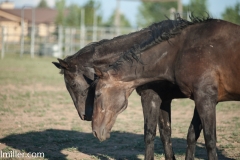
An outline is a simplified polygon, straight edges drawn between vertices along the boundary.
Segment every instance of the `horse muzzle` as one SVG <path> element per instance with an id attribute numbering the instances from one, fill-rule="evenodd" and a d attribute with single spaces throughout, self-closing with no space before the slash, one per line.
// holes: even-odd
<path id="1" fill-rule="evenodd" d="M 93 130 L 93 135 L 97 138 L 98 138 L 100 142 L 101 140 L 101 142 L 106 140 L 106 139 L 110 138 L 110 132 L 109 132 L 104 128 L 99 128 L 101 129 L 97 129 Z"/>

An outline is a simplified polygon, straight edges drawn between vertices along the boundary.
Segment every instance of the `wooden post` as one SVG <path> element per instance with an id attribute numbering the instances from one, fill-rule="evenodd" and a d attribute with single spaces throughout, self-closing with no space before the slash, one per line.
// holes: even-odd
<path id="1" fill-rule="evenodd" d="M 6 31 L 5 27 L 2 27 L 2 39 L 1 52 L 1 59 L 3 59 L 5 54 L 5 40 L 6 39 L 5 35 L 6 37 L 5 33 Z"/>

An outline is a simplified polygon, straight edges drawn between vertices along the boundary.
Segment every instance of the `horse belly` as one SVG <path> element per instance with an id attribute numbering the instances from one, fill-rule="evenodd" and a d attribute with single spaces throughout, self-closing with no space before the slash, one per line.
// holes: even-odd
<path id="1" fill-rule="evenodd" d="M 233 100 L 240 101 L 240 65 L 236 65 L 238 66 L 233 66 L 230 68 L 226 68 L 220 69 L 219 75 L 218 90 L 219 94 L 218 99 L 220 101 L 224 101 Z"/>

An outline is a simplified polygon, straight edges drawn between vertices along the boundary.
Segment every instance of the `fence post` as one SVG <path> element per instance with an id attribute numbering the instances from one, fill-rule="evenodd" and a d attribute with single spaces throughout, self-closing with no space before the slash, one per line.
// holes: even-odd
<path id="1" fill-rule="evenodd" d="M 63 46 L 62 43 L 63 36 L 62 33 L 63 35 L 62 30 L 63 30 L 61 25 L 60 27 L 59 25 L 58 30 L 58 44 L 60 56 L 63 57 L 62 46 Z"/>
<path id="2" fill-rule="evenodd" d="M 92 42 L 95 42 L 97 38 L 97 17 L 96 12 L 97 11 L 93 10 L 93 27 L 92 38 Z"/>
<path id="3" fill-rule="evenodd" d="M 35 46 L 34 47 L 35 43 L 35 10 L 36 9 L 32 8 L 32 25 L 31 30 L 32 28 L 31 33 L 31 47 L 30 51 L 31 55 L 31 58 L 34 58 L 34 54 Z"/>
<path id="4" fill-rule="evenodd" d="M 187 13 L 187 20 L 190 21 L 191 21 L 190 16 L 191 16 L 191 12 L 189 10 Z"/>
<path id="5" fill-rule="evenodd" d="M 120 29 L 121 19 L 120 15 L 121 17 L 120 12 L 120 0 L 117 0 L 117 3 L 115 15 L 115 19 L 114 23 L 116 31 L 116 36 L 119 36 L 120 34 Z"/>
<path id="6" fill-rule="evenodd" d="M 24 6 L 21 10 L 21 45 L 20 56 L 21 58 L 24 52 L 24 32 L 25 26 L 24 22 L 25 24 L 24 17 Z"/>
<path id="7" fill-rule="evenodd" d="M 1 59 L 3 59 L 5 54 L 5 41 L 6 37 L 5 36 L 5 31 L 6 33 L 5 27 L 1 27 L 2 29 L 2 34 L 1 32 L 2 36 L 2 40 L 1 53 Z"/>
<path id="8" fill-rule="evenodd" d="M 176 19 L 175 15 L 176 13 L 176 9 L 172 7 L 173 8 L 170 8 L 169 12 L 170 10 L 170 18 L 171 20 L 175 20 Z M 179 12 L 179 14 L 180 14 L 180 13 Z M 181 16 L 182 18 L 182 15 Z"/>
<path id="9" fill-rule="evenodd" d="M 72 55 L 73 53 L 72 54 L 73 50 L 72 52 L 73 43 L 72 45 L 73 41 L 72 43 L 73 39 L 73 35 L 74 29 L 72 28 L 70 28 L 70 34 L 69 39 L 70 37 L 69 41 L 70 45 L 70 49 L 69 54 Z"/>
<path id="10" fill-rule="evenodd" d="M 80 39 L 80 48 L 83 48 L 85 44 L 85 10 L 83 7 L 81 10 L 81 24 Z"/>
<path id="11" fill-rule="evenodd" d="M 69 55 L 70 46 L 69 45 L 69 39 L 70 29 L 66 27 L 65 30 L 65 36 L 64 41 L 65 39 L 64 44 L 65 53 L 64 51 L 65 54 L 63 55 L 65 56 Z"/>

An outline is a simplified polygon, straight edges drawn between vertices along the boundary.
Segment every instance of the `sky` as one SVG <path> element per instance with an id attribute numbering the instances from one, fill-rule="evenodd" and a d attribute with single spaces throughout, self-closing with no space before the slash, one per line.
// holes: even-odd
<path id="1" fill-rule="evenodd" d="M 213 18 L 221 18 L 221 15 L 224 11 L 226 7 L 233 6 L 238 2 L 240 2 L 240 0 L 208 0 L 208 7 L 210 14 Z M 140 2 L 136 0 L 134 1 L 120 0 L 120 11 L 126 16 L 133 26 L 136 24 L 136 18 L 138 11 L 138 7 L 140 4 Z M 107 20 L 113 12 L 116 7 L 117 3 L 117 0 L 95 0 L 101 2 L 101 13 L 103 17 L 104 20 Z M 40 0 L 10 0 L 15 3 L 15 6 L 19 8 L 23 6 L 35 6 L 38 4 Z M 78 4 L 81 5 L 85 4 L 88 0 L 66 0 L 67 4 L 68 5 L 72 3 Z M 47 0 L 48 4 L 52 7 L 54 7 L 55 1 L 56 0 Z M 188 4 L 190 0 L 182 0 L 183 5 L 184 4 Z M 4 0 L 0 0 L 0 2 L 2 1 Z"/>

